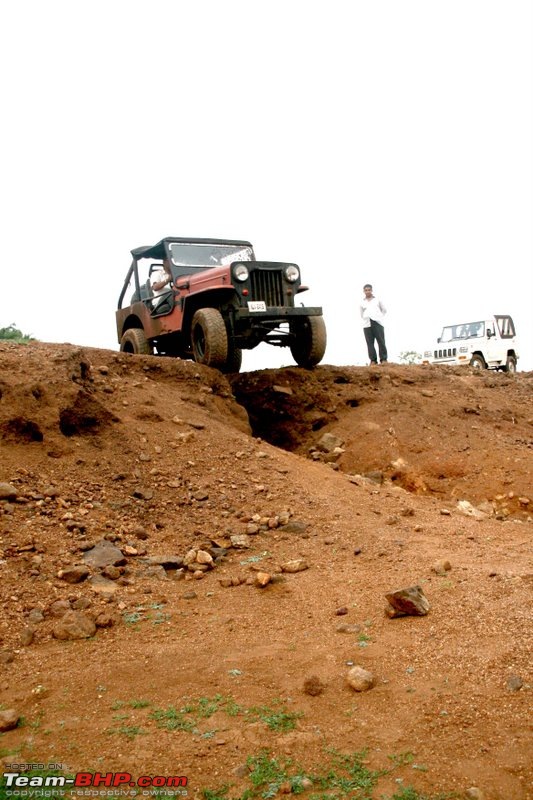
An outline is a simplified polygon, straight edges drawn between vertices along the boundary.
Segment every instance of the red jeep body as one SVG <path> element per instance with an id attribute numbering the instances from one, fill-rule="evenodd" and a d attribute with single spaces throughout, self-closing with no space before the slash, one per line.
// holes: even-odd
<path id="1" fill-rule="evenodd" d="M 252 349 L 263 341 L 278 346 L 289 346 L 298 365 L 311 367 L 320 362 L 325 352 L 326 334 L 321 308 L 296 306 L 294 296 L 307 288 L 301 284 L 299 268 L 295 264 L 282 262 L 257 262 L 252 245 L 246 241 L 207 239 L 188 239 L 168 237 L 153 246 L 131 250 L 133 258 L 120 295 L 116 315 L 118 340 L 123 351 L 135 353 L 154 353 L 187 358 L 228 371 L 239 371 L 243 349 Z M 163 293 L 153 295 L 154 272 L 159 271 L 167 264 L 168 286 Z"/>

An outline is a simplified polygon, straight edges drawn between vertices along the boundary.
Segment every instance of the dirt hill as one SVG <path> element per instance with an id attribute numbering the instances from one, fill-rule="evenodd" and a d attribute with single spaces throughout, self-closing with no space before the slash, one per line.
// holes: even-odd
<path id="1" fill-rule="evenodd" d="M 303 796 L 417 799 L 442 795 L 500 800 L 533 798 L 529 722 L 531 703 L 531 584 L 533 376 L 415 367 L 280 369 L 227 377 L 192 363 L 60 345 L 0 343 L 0 731 L 0 755 L 5 764 L 60 764 L 61 775 L 84 771 L 187 777 L 188 797 L 264 798 L 302 792 Z M 425 615 L 393 616 L 384 594 L 418 585 L 431 606 Z M 347 680 L 356 665 L 371 673 L 364 691 L 356 691 Z"/>

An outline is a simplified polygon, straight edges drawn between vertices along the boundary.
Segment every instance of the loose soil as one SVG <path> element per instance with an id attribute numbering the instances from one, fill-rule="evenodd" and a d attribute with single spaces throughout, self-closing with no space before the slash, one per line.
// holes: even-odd
<path id="1" fill-rule="evenodd" d="M 0 502 L 0 709 L 14 709 L 21 718 L 17 727 L 0 734 L 0 757 L 5 764 L 61 764 L 62 774 L 89 771 L 188 777 L 188 797 L 270 797 L 303 789 L 303 797 L 432 798 L 445 793 L 496 800 L 531 799 L 531 539 L 533 516 L 533 375 L 391 365 L 373 368 L 321 366 L 311 371 L 288 368 L 228 376 L 190 362 L 61 345 L 1 343 L 0 348 L 0 481 L 12 485 L 17 495 Z M 107 571 L 89 565 L 89 577 L 70 584 L 61 575 L 102 539 L 121 549 L 123 558 Z M 367 790 L 343 792 L 340 781 L 319 782 L 337 758 L 356 753 L 370 776 Z M 413 585 L 421 586 L 432 607 L 426 616 L 387 617 L 385 593 Z M 67 608 L 97 621 L 96 635 L 76 640 L 57 640 L 53 632 Z M 374 686 L 356 693 L 345 680 L 353 664 L 373 673 Z M 285 778 L 257 779 L 257 761 L 285 763 Z M 210 553 L 215 565 L 177 568 L 191 550 Z M 339 437 L 341 449 L 332 455 L 318 445 L 325 432 Z M 273 578 L 260 589 L 258 572 Z M 292 560 L 305 570 L 283 571 Z M 289 781 L 300 769 L 309 779 Z"/>

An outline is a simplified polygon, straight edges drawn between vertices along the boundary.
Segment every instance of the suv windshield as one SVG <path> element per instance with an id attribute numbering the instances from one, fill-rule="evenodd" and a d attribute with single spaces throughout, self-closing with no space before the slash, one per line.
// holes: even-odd
<path id="1" fill-rule="evenodd" d="M 485 336 L 485 323 L 482 321 L 477 322 L 467 323 L 444 327 L 440 339 L 441 342 L 447 342 L 458 339 L 465 339 L 481 337 Z"/>
<path id="2" fill-rule="evenodd" d="M 172 263 L 177 266 L 195 267 L 204 269 L 209 267 L 224 266 L 236 261 L 250 261 L 254 259 L 252 247 L 241 247 L 234 245 L 200 244 L 169 243 L 169 247 Z"/>

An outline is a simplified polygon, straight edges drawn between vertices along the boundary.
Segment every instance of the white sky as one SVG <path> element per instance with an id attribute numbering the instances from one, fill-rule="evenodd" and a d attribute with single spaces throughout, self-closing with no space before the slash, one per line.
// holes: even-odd
<path id="1" fill-rule="evenodd" d="M 325 364 L 364 364 L 367 358 L 358 310 L 363 284 L 370 281 L 389 309 L 386 332 L 391 361 L 403 350 L 423 351 L 446 325 L 501 312 L 513 315 L 519 335 L 519 369 L 533 370 L 533 128 L 532 3 L 528 0 L 254 0 L 77 0 L 7 0 L 0 12 L 2 87 L 0 218 L 3 281 L 0 299 L 0 327 L 11 323 L 42 340 L 118 349 L 113 313 L 133 247 L 154 243 L 166 235 L 250 239 L 259 259 L 295 261 L 311 291 L 298 297 L 310 305 L 322 305 L 329 332 Z M 289 351 L 263 347 L 245 354 L 245 369 L 292 363 Z"/>

